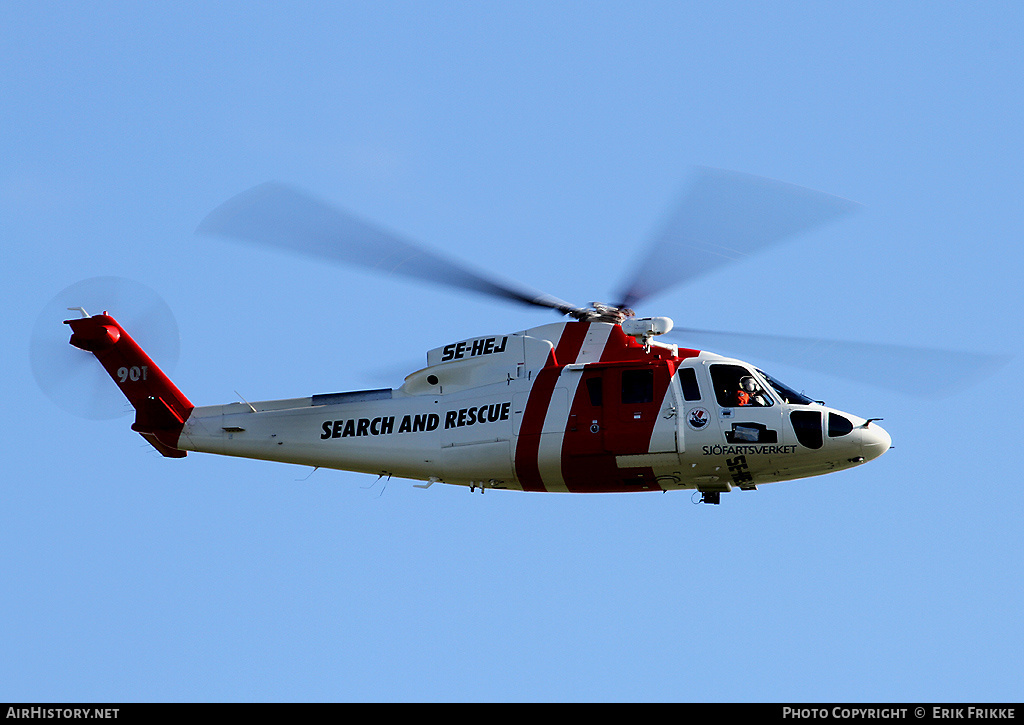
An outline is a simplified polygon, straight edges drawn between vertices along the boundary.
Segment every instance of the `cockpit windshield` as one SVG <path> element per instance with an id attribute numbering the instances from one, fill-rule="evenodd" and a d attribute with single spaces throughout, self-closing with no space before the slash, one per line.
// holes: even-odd
<path id="1" fill-rule="evenodd" d="M 770 384 L 773 389 L 785 403 L 805 405 L 812 404 L 814 401 L 802 394 L 797 392 L 773 378 L 758 368 L 757 372 Z"/>

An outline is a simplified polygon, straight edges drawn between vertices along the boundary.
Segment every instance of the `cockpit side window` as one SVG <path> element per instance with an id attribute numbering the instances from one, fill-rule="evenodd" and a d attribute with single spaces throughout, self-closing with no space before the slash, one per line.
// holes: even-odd
<path id="1" fill-rule="evenodd" d="M 711 375 L 716 399 L 720 407 L 765 407 L 773 405 L 773 400 L 750 370 L 740 365 L 726 364 L 715 364 L 710 367 Z"/>

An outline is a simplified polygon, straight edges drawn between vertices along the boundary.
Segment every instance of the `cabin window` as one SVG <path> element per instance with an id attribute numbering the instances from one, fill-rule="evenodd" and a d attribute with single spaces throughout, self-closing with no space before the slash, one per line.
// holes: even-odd
<path id="1" fill-rule="evenodd" d="M 757 377 L 747 368 L 739 365 L 727 364 L 715 364 L 710 367 L 713 386 L 718 404 L 722 407 L 767 407 L 773 404 L 772 398 L 762 386 Z"/>
<path id="2" fill-rule="evenodd" d="M 830 412 L 828 416 L 828 437 L 838 437 L 846 435 L 852 432 L 853 428 L 853 424 L 850 420 L 843 416 L 835 413 Z"/>
<path id="3" fill-rule="evenodd" d="M 602 378 L 598 377 L 589 377 L 585 382 L 589 397 L 590 403 L 592 406 L 597 407 L 603 405 Z"/>
<path id="4" fill-rule="evenodd" d="M 819 449 L 823 446 L 822 423 L 822 413 L 818 411 L 795 410 L 791 412 L 790 417 L 797 439 L 803 446 L 813 449 Z"/>
<path id="5" fill-rule="evenodd" d="M 678 375 L 682 390 L 684 400 L 689 401 L 699 401 L 701 396 L 695 368 L 684 367 L 679 369 Z"/>
<path id="6" fill-rule="evenodd" d="M 622 393 L 621 400 L 623 404 L 637 404 L 654 402 L 654 372 L 651 368 L 634 370 L 624 370 L 622 374 Z"/>

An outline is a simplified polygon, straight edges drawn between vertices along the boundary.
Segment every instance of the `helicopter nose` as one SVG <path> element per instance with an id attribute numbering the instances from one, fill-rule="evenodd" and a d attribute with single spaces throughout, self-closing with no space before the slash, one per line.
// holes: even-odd
<path id="1" fill-rule="evenodd" d="M 889 449 L 892 443 L 890 435 L 881 427 L 874 423 L 869 423 L 861 429 L 861 436 L 862 454 L 866 460 L 872 460 L 879 457 Z"/>

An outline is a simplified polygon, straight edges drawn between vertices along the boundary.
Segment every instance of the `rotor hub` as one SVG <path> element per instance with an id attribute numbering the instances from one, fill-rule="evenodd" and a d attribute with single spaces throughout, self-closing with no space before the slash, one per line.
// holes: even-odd
<path id="1" fill-rule="evenodd" d="M 589 307 L 572 309 L 566 313 L 579 320 L 591 322 L 606 322 L 616 324 L 620 324 L 627 319 L 635 316 L 635 312 L 629 308 L 610 305 L 599 302 L 591 302 Z"/>

